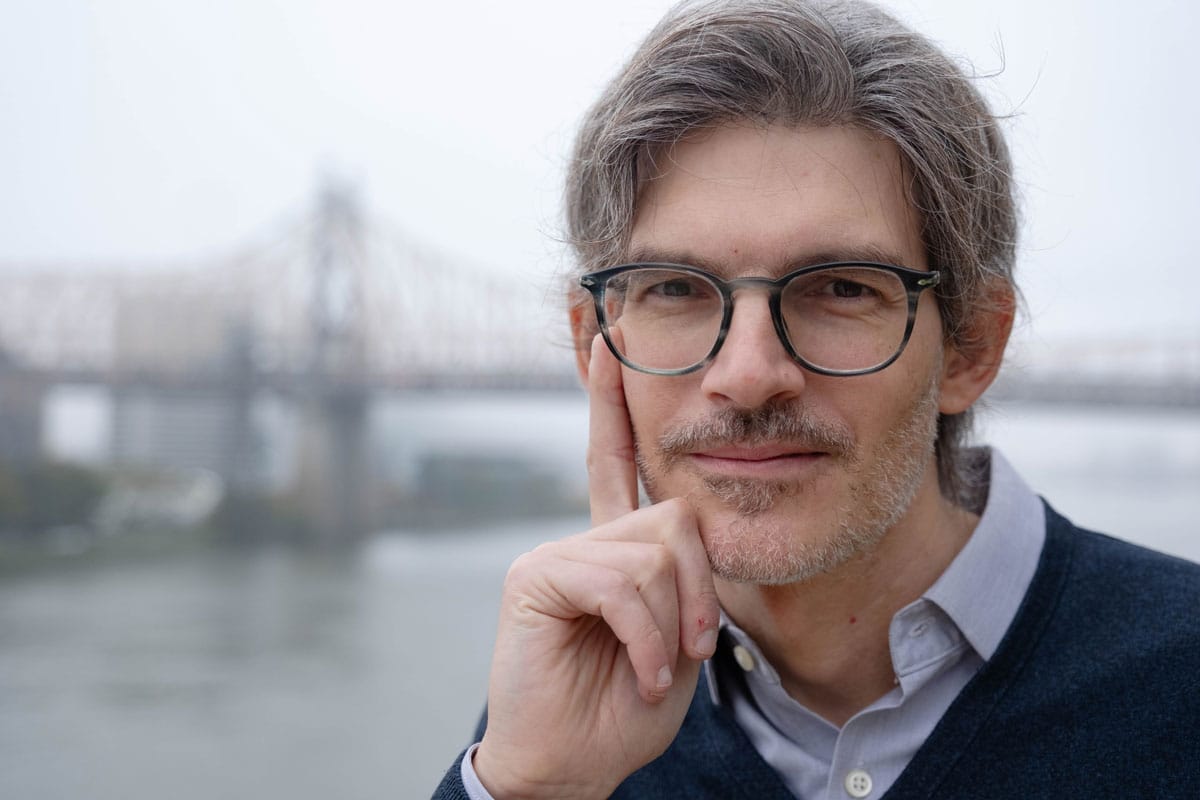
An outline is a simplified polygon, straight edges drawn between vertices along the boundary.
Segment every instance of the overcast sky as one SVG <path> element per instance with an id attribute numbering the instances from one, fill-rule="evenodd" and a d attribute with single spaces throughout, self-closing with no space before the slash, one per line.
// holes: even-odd
<path id="1" fill-rule="evenodd" d="M 219 0 L 212 2 L 145 0 L 6 0 L 0 24 L 0 262 L 136 263 L 193 258 L 232 250 L 308 204 L 320 169 L 355 177 L 374 216 L 437 248 L 525 276 L 548 277 L 565 259 L 555 240 L 563 155 L 582 111 L 669 3 L 657 0 L 461 2 L 437 4 L 356 0 Z M 935 0 L 896 0 L 888 6 L 983 73 L 1004 72 L 986 88 L 999 110 L 1016 114 L 1008 124 L 1018 164 L 1027 222 L 1019 266 L 1033 320 L 1025 336 L 1054 339 L 1125 333 L 1151 339 L 1200 339 L 1200 272 L 1194 262 L 1200 239 L 1200 161 L 1192 53 L 1200 12 L 1184 0 L 1122 3 L 1015 0 L 988 4 Z"/>

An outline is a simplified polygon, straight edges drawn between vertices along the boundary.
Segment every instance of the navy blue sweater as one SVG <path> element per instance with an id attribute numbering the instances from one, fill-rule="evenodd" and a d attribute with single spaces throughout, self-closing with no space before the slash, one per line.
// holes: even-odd
<path id="1" fill-rule="evenodd" d="M 1016 617 L 994 655 L 963 690 L 884 798 L 890 800 L 996 798 L 1200 798 L 1200 566 L 1077 528 L 1047 506 L 1047 536 L 1039 566 Z M 702 679 L 677 738 L 663 755 L 626 779 L 614 798 L 717 798 L 732 800 L 788 800 L 793 797 L 773 769 L 760 758 L 725 706 L 713 705 Z M 456 763 L 433 795 L 436 800 L 466 798 Z"/>

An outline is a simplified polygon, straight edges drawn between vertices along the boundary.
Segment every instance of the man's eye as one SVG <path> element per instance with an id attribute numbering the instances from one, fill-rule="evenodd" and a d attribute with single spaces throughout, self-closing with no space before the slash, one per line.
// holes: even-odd
<path id="1" fill-rule="evenodd" d="M 830 286 L 830 290 L 836 297 L 843 298 L 860 298 L 869 291 L 868 287 L 856 282 L 844 279 L 839 279 L 832 282 Z"/>
<path id="2" fill-rule="evenodd" d="M 720 301 L 716 288 L 700 277 L 667 270 L 647 270 L 642 273 L 630 276 L 628 287 L 628 296 L 632 302 L 665 304 L 675 307 L 681 305 L 685 300 L 689 303 Z"/>
<path id="3" fill-rule="evenodd" d="M 669 297 L 688 297 L 696 294 L 694 286 L 686 280 L 679 279 L 661 282 L 655 289 L 657 294 Z"/>

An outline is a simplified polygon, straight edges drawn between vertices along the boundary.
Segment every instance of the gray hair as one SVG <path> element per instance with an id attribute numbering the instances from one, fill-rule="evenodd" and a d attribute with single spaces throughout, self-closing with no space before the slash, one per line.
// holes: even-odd
<path id="1" fill-rule="evenodd" d="M 581 273 L 622 262 L 626 256 L 637 196 L 651 175 L 654 159 L 689 133 L 735 120 L 793 125 L 853 125 L 890 139 L 898 146 L 910 180 L 909 197 L 922 218 L 922 234 L 930 267 L 944 273 L 937 294 L 948 342 L 968 352 L 981 341 L 975 314 L 995 304 L 998 290 L 1012 291 L 1017 219 L 1009 154 L 996 120 L 970 79 L 936 46 L 872 4 L 847 0 L 718 0 L 714 2 L 684 2 L 669 11 L 584 118 L 567 175 L 566 198 L 567 235 Z M 964 446 L 971 427 L 969 413 L 939 417 L 936 454 L 943 493 L 969 507 L 977 504 L 977 484 Z M 575 295 L 572 303 L 586 303 L 586 296 Z"/>

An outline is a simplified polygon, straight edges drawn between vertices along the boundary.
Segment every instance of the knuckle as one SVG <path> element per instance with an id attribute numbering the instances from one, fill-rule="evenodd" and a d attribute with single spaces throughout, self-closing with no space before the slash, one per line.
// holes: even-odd
<path id="1" fill-rule="evenodd" d="M 651 576 L 674 576 L 674 556 L 666 546 L 660 544 L 651 546 L 645 559 L 645 566 Z"/>
<path id="2" fill-rule="evenodd" d="M 541 566 L 549 555 L 551 551 L 552 543 L 544 543 L 527 552 L 520 555 L 510 564 L 505 577 L 505 584 L 510 586 L 525 583 L 533 576 L 539 573 Z"/>
<path id="3" fill-rule="evenodd" d="M 697 532 L 697 525 L 692 507 L 687 501 L 681 498 L 671 498 L 653 506 L 661 517 L 657 522 L 661 527 L 661 536 L 664 541 L 676 543 L 685 542 Z"/>
<path id="4" fill-rule="evenodd" d="M 665 641 L 661 631 L 653 619 L 648 619 L 640 624 L 636 633 L 637 641 L 643 642 L 647 646 L 651 648 L 656 648 L 665 647 Z"/>
<path id="5" fill-rule="evenodd" d="M 540 560 L 551 556 L 558 547 L 559 542 L 544 542 L 539 544 L 526 554 L 533 560 Z"/>
<path id="6" fill-rule="evenodd" d="M 696 603 L 703 608 L 714 609 L 719 609 L 719 597 L 714 587 L 711 583 L 703 586 L 698 590 L 695 596 Z"/>
<path id="7" fill-rule="evenodd" d="M 685 527 L 694 521 L 694 515 L 691 505 L 683 498 L 676 497 L 665 500 L 657 505 L 663 514 L 672 525 L 673 529 Z"/>
<path id="8" fill-rule="evenodd" d="M 614 467 L 623 467 L 634 462 L 635 456 L 634 447 L 630 444 L 622 444 L 604 448 L 599 448 L 593 445 L 588 447 L 585 461 L 588 473 L 593 476 L 604 473 L 606 469 Z"/>
<path id="9" fill-rule="evenodd" d="M 609 381 L 601 384 L 598 388 L 599 395 L 603 401 L 615 408 L 625 409 L 626 400 L 623 385 Z"/>
<path id="10" fill-rule="evenodd" d="M 531 569 L 530 561 L 534 559 L 533 555 L 530 551 L 517 557 L 510 565 L 507 571 L 504 582 L 506 586 L 511 586 L 523 582 L 528 575 Z"/>
<path id="11" fill-rule="evenodd" d="M 598 589 L 602 604 L 609 605 L 626 601 L 637 592 L 636 584 L 630 576 L 624 573 L 613 570 L 605 572 L 599 580 L 600 584 Z"/>
<path id="12" fill-rule="evenodd" d="M 636 449 L 631 440 L 625 442 L 612 448 L 610 452 L 614 458 L 623 464 L 634 464 L 636 457 Z"/>
<path id="13" fill-rule="evenodd" d="M 681 497 L 673 497 L 663 501 L 660 505 L 676 514 L 683 514 L 691 508 L 685 499 Z"/>

